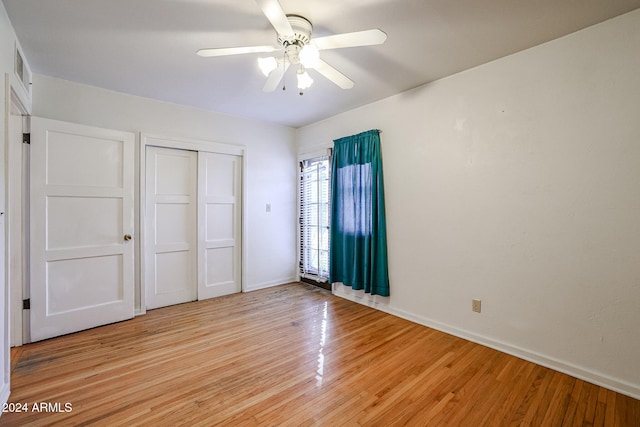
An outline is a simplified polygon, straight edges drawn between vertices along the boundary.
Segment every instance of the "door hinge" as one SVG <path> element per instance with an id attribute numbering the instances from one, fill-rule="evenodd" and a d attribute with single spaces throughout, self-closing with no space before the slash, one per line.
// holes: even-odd
<path id="1" fill-rule="evenodd" d="M 30 308 L 30 298 L 28 299 L 24 299 L 23 302 L 23 310 L 29 310 Z"/>
<path id="2" fill-rule="evenodd" d="M 30 144 L 30 133 L 23 133 L 22 143 Z"/>

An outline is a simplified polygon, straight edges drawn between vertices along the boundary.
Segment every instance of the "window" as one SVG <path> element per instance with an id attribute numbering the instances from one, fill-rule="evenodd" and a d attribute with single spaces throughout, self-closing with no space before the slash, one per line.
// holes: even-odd
<path id="1" fill-rule="evenodd" d="M 329 276 L 329 208 L 330 176 L 329 170 L 330 164 L 328 155 L 305 160 L 300 163 L 301 168 L 300 183 L 300 275 L 320 281 L 326 281 Z"/>

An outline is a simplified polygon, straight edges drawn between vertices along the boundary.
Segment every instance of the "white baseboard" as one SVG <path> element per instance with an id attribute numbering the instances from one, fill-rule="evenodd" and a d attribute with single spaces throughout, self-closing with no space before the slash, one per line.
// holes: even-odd
<path id="1" fill-rule="evenodd" d="M 344 286 L 334 286 L 333 294 L 340 297 L 374 308 L 387 313 L 436 330 L 471 341 L 554 370 L 631 397 L 635 399 L 640 399 L 640 386 L 623 381 L 609 376 L 588 370 L 565 361 L 560 360 L 500 341 L 441 323 L 412 313 L 390 307 L 386 304 L 369 295 L 361 296 L 357 294 L 349 288 L 343 290 Z"/>
<path id="2" fill-rule="evenodd" d="M 297 281 L 296 275 L 291 277 L 278 279 L 260 283 L 248 285 L 243 289 L 243 292 L 248 292 L 280 285 Z"/>

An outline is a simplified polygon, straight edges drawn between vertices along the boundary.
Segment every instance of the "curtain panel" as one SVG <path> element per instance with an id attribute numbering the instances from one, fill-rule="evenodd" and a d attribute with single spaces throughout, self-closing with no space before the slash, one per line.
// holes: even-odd
<path id="1" fill-rule="evenodd" d="M 379 130 L 371 130 L 359 134 L 334 140 L 331 175 L 331 227 L 330 250 L 330 279 L 332 283 L 338 282 L 373 295 L 389 296 L 390 292 L 388 274 L 384 191 Z"/>

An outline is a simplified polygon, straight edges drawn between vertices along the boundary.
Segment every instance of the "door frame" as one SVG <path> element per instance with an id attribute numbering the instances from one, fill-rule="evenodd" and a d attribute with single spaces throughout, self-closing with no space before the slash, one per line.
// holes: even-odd
<path id="1" fill-rule="evenodd" d="M 28 151 L 26 157 L 27 164 L 25 164 L 25 145 L 28 150 L 28 144 L 15 140 L 11 123 L 11 115 L 22 116 L 22 126 L 21 133 L 29 133 L 30 106 L 26 105 L 13 85 L 8 82 L 7 101 L 9 106 L 6 119 L 7 144 L 6 151 L 6 216 L 5 223 L 6 255 L 5 275 L 8 292 L 7 302 L 10 307 L 9 314 L 10 346 L 20 346 L 29 341 L 28 336 L 29 327 L 28 314 L 23 308 L 23 299 L 28 297 L 28 258 L 29 236 L 23 231 L 28 230 L 28 200 L 29 196 L 28 187 L 23 187 L 26 173 L 28 177 Z"/>
<path id="2" fill-rule="evenodd" d="M 192 151 L 234 155 L 240 156 L 242 165 L 241 184 L 242 199 L 241 224 L 241 291 L 245 292 L 246 265 L 245 260 L 247 259 L 246 230 L 247 225 L 245 216 L 246 196 L 247 150 L 246 146 L 187 138 L 170 137 L 140 132 L 139 139 L 140 143 L 139 160 L 139 175 L 140 181 L 138 202 L 139 208 L 139 229 L 140 236 L 138 240 L 140 245 L 139 259 L 140 263 L 140 287 L 139 292 L 140 306 L 136 308 L 136 315 L 146 314 L 146 296 L 145 257 L 146 249 L 145 245 L 146 237 L 145 233 L 146 219 L 146 207 L 144 202 L 146 198 L 146 146 L 152 146 L 188 150 Z"/>

